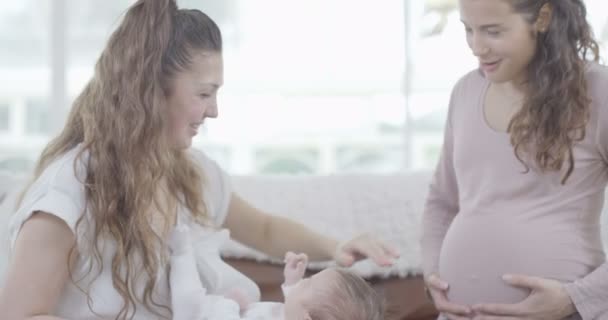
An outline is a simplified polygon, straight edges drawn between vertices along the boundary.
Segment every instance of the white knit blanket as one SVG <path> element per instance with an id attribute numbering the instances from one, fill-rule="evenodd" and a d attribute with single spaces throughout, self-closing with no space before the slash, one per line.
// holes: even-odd
<path id="1" fill-rule="evenodd" d="M 376 266 L 369 260 L 358 262 L 352 270 L 363 276 L 370 277 L 375 276 L 383 278 L 394 275 L 405 276 L 420 273 L 420 252 L 419 243 L 421 215 L 430 178 L 430 171 L 417 171 L 386 175 L 341 175 L 319 176 L 246 176 L 233 178 L 233 185 L 237 193 L 257 207 L 273 214 L 289 217 L 306 225 L 319 232 L 344 240 L 363 232 L 370 232 L 400 250 L 401 256 L 392 267 L 384 268 Z M 228 257 L 243 257 L 268 262 L 281 263 L 263 254 L 233 242 L 223 247 L 223 256 Z M 329 262 L 311 263 L 310 267 L 316 269 L 328 266 Z"/>

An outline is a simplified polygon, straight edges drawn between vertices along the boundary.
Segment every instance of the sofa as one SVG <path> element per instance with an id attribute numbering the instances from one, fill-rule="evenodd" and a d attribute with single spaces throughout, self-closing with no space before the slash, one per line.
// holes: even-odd
<path id="1" fill-rule="evenodd" d="M 420 252 L 418 242 L 420 231 L 420 217 L 431 173 L 423 170 L 385 175 L 358 174 L 315 176 L 232 176 L 233 189 L 242 197 L 257 207 L 276 215 L 287 216 L 325 234 L 341 239 L 348 239 L 362 232 L 370 232 L 396 247 L 402 255 L 392 267 L 380 268 L 368 260 L 358 262 L 352 267 L 353 271 L 367 279 L 386 299 L 389 310 L 389 319 L 402 320 L 415 320 L 436 319 L 438 313 L 426 296 L 420 268 Z M 263 301 L 282 301 L 280 286 L 283 280 L 281 261 L 266 256 L 231 240 L 221 250 L 224 258 L 228 263 L 252 279 L 260 286 Z M 6 193 L 21 184 L 21 178 L 0 173 L 0 202 Z M 332 262 L 314 262 L 309 265 L 308 276 L 332 264 Z M 0 253 L 0 275 L 4 274 L 7 248 L 3 247 Z M 6 225 L 7 214 L 6 209 L 0 209 L 0 223 Z"/>
<path id="2" fill-rule="evenodd" d="M 431 171 L 411 171 L 385 175 L 350 174 L 346 175 L 311 176 L 237 176 L 232 178 L 234 191 L 257 207 L 273 214 L 289 217 L 325 234 L 341 239 L 348 239 L 362 232 L 370 232 L 398 249 L 402 255 L 391 268 L 380 268 L 369 261 L 361 261 L 353 266 L 352 270 L 365 278 L 380 292 L 385 296 L 389 310 L 389 319 L 401 320 L 426 319 L 437 319 L 437 312 L 432 303 L 425 295 L 420 266 L 420 250 L 418 241 L 420 234 L 421 213 L 431 176 Z M 222 249 L 222 254 L 227 262 L 254 280 L 260 287 L 263 300 L 278 301 L 282 299 L 280 287 L 282 280 L 282 267 L 280 262 L 235 242 L 231 242 Z M 310 264 L 310 274 L 331 265 L 328 261 Z"/>

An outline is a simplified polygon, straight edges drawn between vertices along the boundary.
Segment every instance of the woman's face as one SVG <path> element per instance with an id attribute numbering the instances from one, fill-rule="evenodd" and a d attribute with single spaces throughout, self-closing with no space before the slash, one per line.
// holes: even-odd
<path id="1" fill-rule="evenodd" d="M 223 61 L 221 53 L 204 51 L 193 55 L 190 68 L 177 73 L 172 80 L 170 93 L 167 98 L 169 119 L 168 132 L 171 143 L 177 148 L 184 149 L 191 146 L 193 137 L 197 134 L 200 127 L 206 118 L 214 118 L 218 117 L 217 96 L 218 89 L 223 85 Z"/>
<path id="2" fill-rule="evenodd" d="M 466 40 L 474 55 L 478 58 L 480 68 L 488 80 L 497 83 L 513 81 L 519 83 L 525 80 L 527 68 L 537 50 L 536 33 L 535 27 L 528 22 L 523 15 L 514 11 L 508 0 L 459 0 L 461 18 L 466 30 Z"/>

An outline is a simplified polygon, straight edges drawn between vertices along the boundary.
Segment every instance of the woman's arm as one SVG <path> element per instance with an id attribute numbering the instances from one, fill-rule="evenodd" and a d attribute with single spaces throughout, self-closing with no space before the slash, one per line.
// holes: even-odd
<path id="1" fill-rule="evenodd" d="M 69 280 L 68 265 L 68 259 L 69 253 L 75 242 L 74 234 L 64 221 L 51 214 L 39 212 L 31 217 L 22 227 L 17 238 L 6 276 L 5 287 L 0 289 L 0 313 L 3 319 L 62 320 L 51 315 L 57 304 L 64 287 Z"/>
<path id="2" fill-rule="evenodd" d="M 439 253 L 446 234 L 452 222 L 459 210 L 459 192 L 454 165 L 453 153 L 454 153 L 454 140 L 451 116 L 454 100 L 454 94 L 453 92 L 450 101 L 450 106 L 444 132 L 444 139 L 439 159 L 428 190 L 422 217 L 422 234 L 420 239 L 423 271 L 425 277 L 439 273 Z"/>
<path id="3" fill-rule="evenodd" d="M 242 243 L 274 257 L 284 257 L 287 251 L 306 252 L 312 260 L 328 260 L 332 259 L 339 243 L 336 240 L 314 232 L 301 224 L 285 218 L 268 214 L 252 206 L 233 192 L 231 199 L 225 223 L 225 227 L 229 229 L 233 238 Z"/>
<path id="4" fill-rule="evenodd" d="M 307 254 L 311 260 L 328 260 L 335 259 L 340 265 L 350 265 L 356 260 L 368 257 L 380 265 L 392 265 L 392 259 L 398 256 L 396 252 L 381 242 L 367 235 L 360 236 L 341 244 L 337 240 L 313 231 L 301 224 L 289 219 L 268 214 L 255 208 L 237 195 L 232 194 L 227 216 L 224 226 L 230 230 L 233 238 L 242 243 L 272 256 L 282 258 L 287 251 L 302 252 Z"/>
<path id="5" fill-rule="evenodd" d="M 593 272 L 583 278 L 572 283 L 566 284 L 564 288 L 567 292 L 575 307 L 583 319 L 606 319 L 608 316 L 608 262 L 605 262 Z"/>

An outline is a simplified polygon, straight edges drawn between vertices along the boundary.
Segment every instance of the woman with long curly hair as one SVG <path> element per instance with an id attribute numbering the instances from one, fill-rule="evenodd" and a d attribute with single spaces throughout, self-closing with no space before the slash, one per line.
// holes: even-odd
<path id="1" fill-rule="evenodd" d="M 479 61 L 479 68 L 462 77 L 452 91 L 441 156 L 430 187 L 423 218 L 422 248 L 425 279 L 429 293 L 445 319 L 608 319 L 608 271 L 600 234 L 600 218 L 608 176 L 608 69 L 598 63 L 599 49 L 586 18 L 586 8 L 582 0 L 459 0 L 460 15 L 466 31 L 467 43 Z"/>
<path id="2" fill-rule="evenodd" d="M 171 319 L 176 305 L 186 306 L 184 301 L 172 301 L 168 279 L 169 261 L 169 236 L 177 225 L 201 233 L 220 228 L 230 229 L 233 238 L 249 246 L 276 257 L 281 257 L 289 250 L 306 252 L 314 259 L 335 259 L 338 264 L 349 265 L 358 259 L 369 257 L 381 265 L 390 264 L 396 254 L 381 242 L 366 234 L 342 243 L 314 232 L 295 222 L 259 211 L 233 193 L 227 177 L 214 162 L 201 153 L 190 149 L 192 139 L 205 119 L 218 117 L 216 94 L 223 83 L 222 40 L 219 28 L 208 16 L 198 10 L 178 9 L 175 0 L 139 0 L 131 6 L 110 38 L 97 63 L 93 77 L 75 101 L 63 131 L 43 150 L 32 180 L 21 196 L 9 226 L 12 254 L 4 288 L 0 289 L 0 313 L 2 319 L 137 319 Z M 243 289 L 250 300 L 259 299 L 259 290 L 255 284 L 243 281 Z"/>

